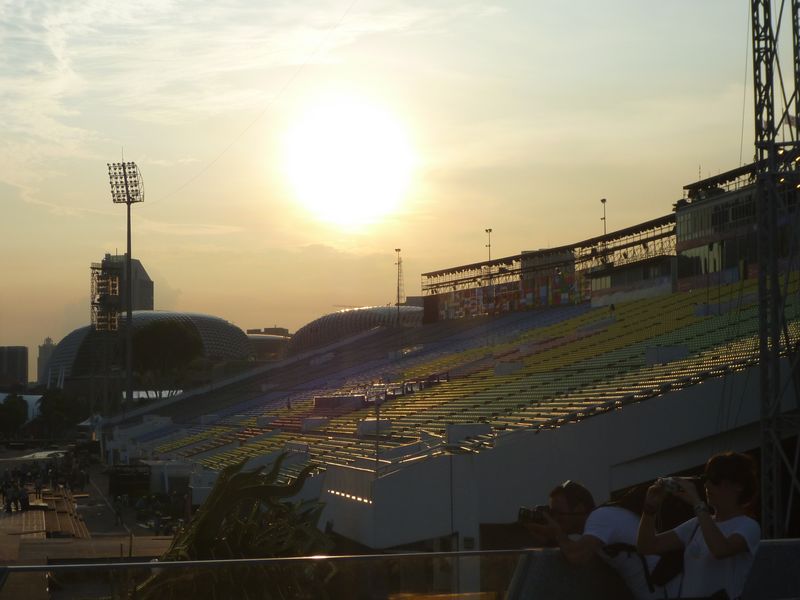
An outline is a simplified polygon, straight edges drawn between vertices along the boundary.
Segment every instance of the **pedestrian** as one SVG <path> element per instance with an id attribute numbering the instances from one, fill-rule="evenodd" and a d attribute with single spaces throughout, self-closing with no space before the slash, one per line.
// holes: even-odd
<path id="1" fill-rule="evenodd" d="M 115 525 L 122 525 L 123 523 L 122 506 L 122 502 L 120 496 L 116 496 L 113 503 L 113 507 L 115 518 Z"/>
<path id="2" fill-rule="evenodd" d="M 20 499 L 20 492 L 19 485 L 16 481 L 13 485 L 11 492 L 11 500 L 14 510 L 19 511 L 21 510 Z"/>
<path id="3" fill-rule="evenodd" d="M 637 543 L 640 552 L 660 554 L 674 549 L 684 549 L 684 571 L 679 590 L 679 597 L 725 597 L 735 599 L 740 597 L 760 541 L 760 525 L 749 515 L 757 495 L 758 485 L 755 460 L 745 454 L 727 452 L 711 456 L 705 467 L 705 489 L 707 501 L 703 500 L 691 480 L 683 478 L 671 478 L 659 480 L 649 488 L 639 527 Z M 655 516 L 666 494 L 672 494 L 691 505 L 696 516 L 673 529 L 660 534 L 655 533 Z"/>

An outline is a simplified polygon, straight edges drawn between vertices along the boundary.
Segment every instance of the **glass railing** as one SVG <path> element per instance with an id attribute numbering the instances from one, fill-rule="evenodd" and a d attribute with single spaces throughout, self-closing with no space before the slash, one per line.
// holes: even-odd
<path id="1" fill-rule="evenodd" d="M 95 563 L 0 566 L 0 598 L 107 599 L 159 600 L 164 599 L 217 600 L 230 599 L 353 599 L 376 600 L 450 599 L 485 600 L 527 598 L 626 598 L 625 589 L 618 589 L 619 581 L 600 566 L 572 567 L 551 549 L 535 550 L 415 553 L 258 559 L 167 562 L 133 562 L 129 559 L 107 560 Z M 609 595 L 597 594 L 601 590 L 609 590 Z"/>

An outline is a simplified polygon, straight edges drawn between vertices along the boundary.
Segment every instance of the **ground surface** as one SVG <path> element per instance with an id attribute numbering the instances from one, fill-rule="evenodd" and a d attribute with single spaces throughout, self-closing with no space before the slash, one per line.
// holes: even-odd
<path id="1" fill-rule="evenodd" d="M 139 559 L 159 556 L 165 552 L 171 541 L 170 536 L 153 536 L 151 530 L 136 523 L 133 508 L 123 509 L 123 525 L 117 524 L 113 509 L 106 495 L 108 482 L 101 465 L 95 465 L 89 468 L 89 480 L 82 494 L 75 500 L 77 513 L 90 533 L 88 538 L 80 539 L 71 537 L 51 538 L 44 533 L 45 525 L 44 512 L 40 510 L 6 513 L 0 510 L 0 565 L 27 564 L 43 565 L 48 563 L 69 561 L 98 562 L 110 559 L 130 558 Z M 0 590 L 0 600 L 44 600 L 50 598 L 44 573 L 14 574 Z M 0 472 L 24 461 L 33 451 L 24 452 L 0 450 Z"/>

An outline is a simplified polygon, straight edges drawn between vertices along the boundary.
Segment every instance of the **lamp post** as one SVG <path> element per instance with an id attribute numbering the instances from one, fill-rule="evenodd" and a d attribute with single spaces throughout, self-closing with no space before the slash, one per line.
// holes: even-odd
<path id="1" fill-rule="evenodd" d="M 397 283 L 396 312 L 397 326 L 400 327 L 400 308 L 401 286 L 402 280 L 401 259 L 400 255 L 401 249 L 399 248 L 394 248 L 397 255 L 397 260 L 396 264 L 397 268 Z"/>
<path id="2" fill-rule="evenodd" d="M 488 242 L 485 246 L 488 250 L 488 256 L 489 264 L 487 265 L 488 271 L 488 298 L 493 308 L 494 304 L 492 277 L 491 256 L 491 238 L 492 228 L 486 228 L 485 231 L 488 237 Z M 485 313 L 485 309 L 481 311 Z"/>
<path id="3" fill-rule="evenodd" d="M 123 162 L 119 163 L 108 163 L 109 178 L 113 204 L 127 204 L 127 238 L 125 302 L 127 306 L 126 329 L 126 393 L 125 402 L 131 402 L 133 395 L 132 370 L 132 279 L 131 256 L 131 204 L 144 201 L 144 190 L 142 178 L 137 166 L 134 162 Z M 121 406 L 124 414 L 125 401 Z"/>
<path id="4" fill-rule="evenodd" d="M 600 200 L 603 207 L 603 217 L 602 215 L 601 219 L 603 222 L 603 235 L 605 236 L 607 232 L 606 223 L 606 205 L 607 199 L 603 198 Z"/>

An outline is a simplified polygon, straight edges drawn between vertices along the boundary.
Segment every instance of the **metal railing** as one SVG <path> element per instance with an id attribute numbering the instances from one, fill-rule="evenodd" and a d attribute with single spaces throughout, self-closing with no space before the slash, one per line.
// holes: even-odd
<path id="1" fill-rule="evenodd" d="M 502 600 L 560 598 L 622 599 L 631 598 L 621 579 L 598 559 L 584 566 L 569 565 L 557 549 L 527 548 L 506 550 L 410 552 L 353 555 L 329 555 L 218 560 L 192 560 L 168 562 L 128 559 L 104 559 L 78 564 L 68 560 L 36 565 L 25 564 L 0 566 L 0 600 L 22 598 L 29 592 L 40 594 L 46 584 L 51 597 L 63 600 L 104 598 L 123 600 L 234 598 L 337 598 L 380 600 L 384 599 L 467 598 L 471 600 Z M 742 595 L 745 600 L 800 597 L 800 572 L 795 568 L 800 558 L 800 539 L 762 540 Z M 439 545 L 460 543 L 458 537 L 440 539 Z M 500 525 L 495 537 L 511 534 Z M 462 538 L 460 544 L 468 544 L 468 538 Z"/>

